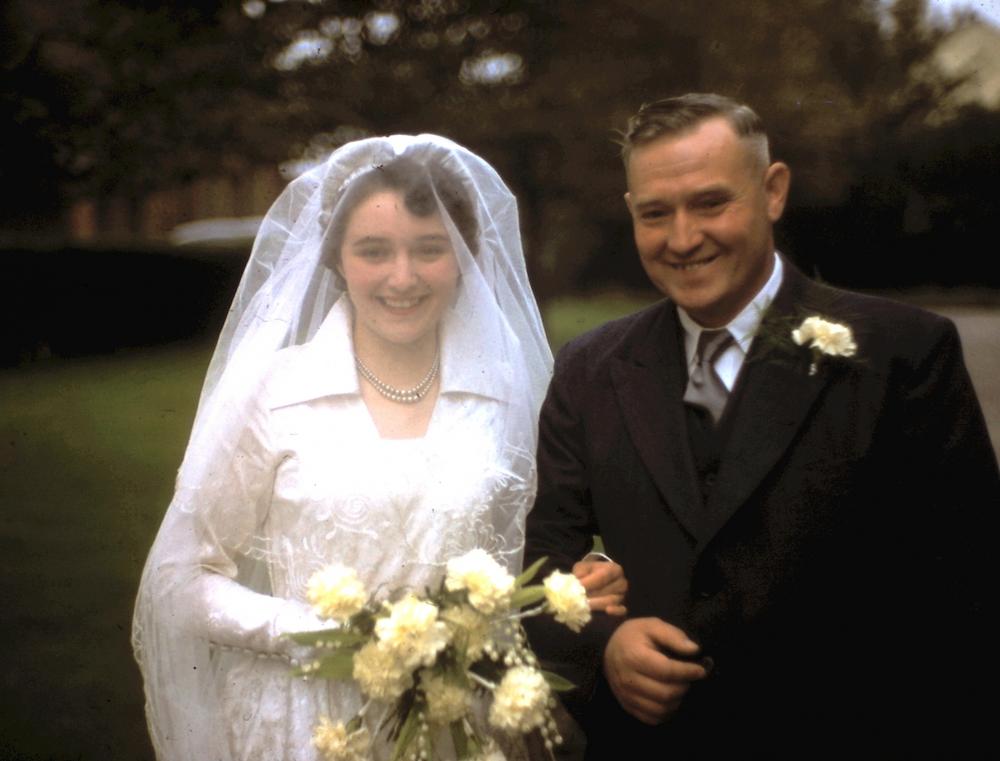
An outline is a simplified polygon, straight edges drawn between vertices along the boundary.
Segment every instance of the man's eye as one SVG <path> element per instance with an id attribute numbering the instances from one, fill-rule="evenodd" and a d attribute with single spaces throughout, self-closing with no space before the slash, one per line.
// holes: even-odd
<path id="1" fill-rule="evenodd" d="M 649 210 L 643 211 L 640 215 L 641 220 L 654 221 L 662 218 L 666 216 L 665 210 L 655 209 L 653 210 Z"/>
<path id="2" fill-rule="evenodd" d="M 363 247 L 355 250 L 355 252 L 359 257 L 370 260 L 379 260 L 384 258 L 388 255 L 388 251 L 386 249 L 378 247 Z"/>
<path id="3" fill-rule="evenodd" d="M 699 200 L 695 205 L 696 208 L 707 211 L 718 210 L 724 207 L 728 201 L 728 197 L 718 196 L 710 196 Z"/>

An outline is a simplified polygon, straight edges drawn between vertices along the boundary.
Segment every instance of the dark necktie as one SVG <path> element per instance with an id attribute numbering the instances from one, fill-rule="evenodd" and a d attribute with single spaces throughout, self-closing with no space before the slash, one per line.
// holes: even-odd
<path id="1" fill-rule="evenodd" d="M 727 328 L 717 330 L 704 330 L 700 333 L 696 350 L 696 364 L 690 374 L 687 387 L 683 399 L 685 403 L 703 408 L 708 412 L 714 423 L 718 423 L 726 404 L 728 391 L 715 370 L 715 362 L 734 340 Z"/>

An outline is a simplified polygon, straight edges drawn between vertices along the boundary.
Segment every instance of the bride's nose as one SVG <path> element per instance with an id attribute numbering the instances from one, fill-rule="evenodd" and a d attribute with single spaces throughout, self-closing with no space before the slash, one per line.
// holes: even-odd
<path id="1" fill-rule="evenodd" d="M 414 285 L 418 280 L 417 274 L 414 265 L 413 257 L 407 252 L 401 251 L 394 256 L 389 274 L 388 285 L 394 289 L 402 291 Z"/>

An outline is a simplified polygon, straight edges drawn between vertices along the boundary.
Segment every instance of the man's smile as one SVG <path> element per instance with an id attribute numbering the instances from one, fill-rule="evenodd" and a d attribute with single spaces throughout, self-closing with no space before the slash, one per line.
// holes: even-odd
<path id="1" fill-rule="evenodd" d="M 669 266 L 676 270 L 685 271 L 700 268 L 718 259 L 721 254 L 717 253 L 703 259 L 689 262 L 682 262 L 676 263 L 672 262 L 668 262 Z"/>

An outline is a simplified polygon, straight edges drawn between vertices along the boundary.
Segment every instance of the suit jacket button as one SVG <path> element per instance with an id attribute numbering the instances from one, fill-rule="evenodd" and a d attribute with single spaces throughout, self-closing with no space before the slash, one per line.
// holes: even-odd
<path id="1" fill-rule="evenodd" d="M 704 478 L 704 484 L 707 489 L 711 489 L 715 485 L 716 479 L 716 474 L 713 472 L 709 472 Z"/>
<path id="2" fill-rule="evenodd" d="M 714 596 L 712 592 L 708 590 L 703 588 L 704 589 L 697 590 L 696 595 L 701 600 L 707 600 Z"/>

